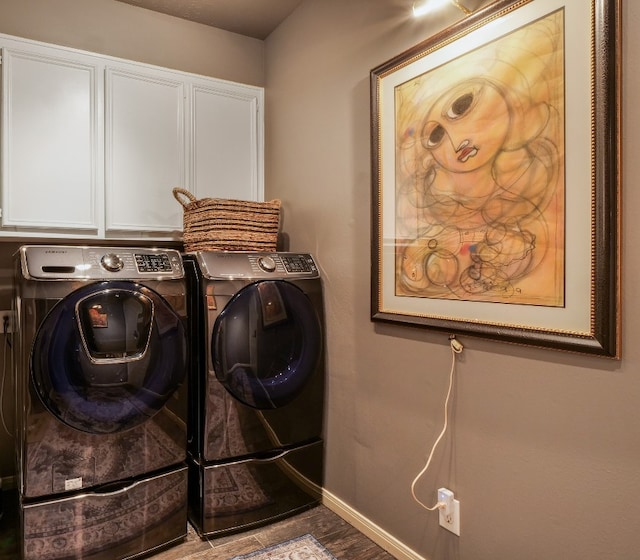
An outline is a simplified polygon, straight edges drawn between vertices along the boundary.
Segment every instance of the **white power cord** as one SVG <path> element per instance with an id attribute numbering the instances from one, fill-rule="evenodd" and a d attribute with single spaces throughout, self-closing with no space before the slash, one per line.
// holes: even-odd
<path id="1" fill-rule="evenodd" d="M 448 427 L 448 408 L 450 397 L 452 392 L 454 375 L 456 362 L 456 355 L 463 352 L 463 346 L 454 336 L 450 336 L 450 344 L 452 356 L 452 360 L 449 377 L 449 385 L 444 406 L 444 423 L 443 428 L 436 440 L 431 450 L 426 463 L 423 468 L 413 481 L 411 487 L 411 492 L 413 497 L 416 502 L 429 511 L 433 511 L 441 508 L 447 505 L 439 500 L 434 506 L 430 507 L 425 504 L 416 496 L 415 487 L 418 481 L 427 471 L 431 462 L 436 449 L 441 440 L 445 434 Z"/>

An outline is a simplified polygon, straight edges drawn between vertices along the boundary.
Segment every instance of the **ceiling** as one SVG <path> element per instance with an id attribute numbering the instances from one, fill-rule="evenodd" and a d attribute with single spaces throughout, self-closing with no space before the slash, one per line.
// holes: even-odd
<path id="1" fill-rule="evenodd" d="M 116 0 L 121 2 L 169 15 L 233 32 L 259 39 L 265 39 L 303 0 L 143 0 Z"/>

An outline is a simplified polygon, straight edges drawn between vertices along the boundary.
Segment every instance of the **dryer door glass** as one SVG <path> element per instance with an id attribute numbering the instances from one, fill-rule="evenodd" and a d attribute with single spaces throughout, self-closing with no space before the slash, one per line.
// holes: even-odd
<path id="1" fill-rule="evenodd" d="M 186 338 L 181 318 L 161 296 L 147 287 L 131 282 L 110 281 L 91 284 L 73 292 L 54 306 L 44 320 L 36 336 L 31 357 L 31 370 L 36 391 L 46 408 L 69 426 L 90 433 L 113 433 L 129 429 L 147 420 L 160 410 L 182 382 L 186 371 Z"/>
<path id="2" fill-rule="evenodd" d="M 258 282 L 245 287 L 234 296 L 217 318 L 212 332 L 211 349 L 214 369 L 217 378 L 232 395 L 245 404 L 258 409 L 272 409 L 281 407 L 292 401 L 301 392 L 316 369 L 322 350 L 322 335 L 318 317 L 309 298 L 296 285 L 279 280 Z"/>

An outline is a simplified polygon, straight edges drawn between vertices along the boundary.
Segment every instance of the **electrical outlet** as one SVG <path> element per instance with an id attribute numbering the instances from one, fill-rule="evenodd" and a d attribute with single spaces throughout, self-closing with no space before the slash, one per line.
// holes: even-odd
<path id="1" fill-rule="evenodd" d="M 439 525 L 458 536 L 460 536 L 460 502 L 454 498 L 453 492 L 444 488 L 438 489 L 438 501 L 443 503 L 444 507 L 439 507 Z"/>
<path id="2" fill-rule="evenodd" d="M 12 310 L 2 310 L 0 313 L 0 318 L 2 322 L 0 324 L 0 334 L 10 333 L 14 332 L 15 328 L 15 318 L 14 314 Z M 5 325 L 5 316 L 7 321 Z"/>

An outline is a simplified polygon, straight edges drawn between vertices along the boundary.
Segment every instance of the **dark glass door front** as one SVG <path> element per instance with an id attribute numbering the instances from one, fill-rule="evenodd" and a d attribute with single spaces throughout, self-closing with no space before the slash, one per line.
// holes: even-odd
<path id="1" fill-rule="evenodd" d="M 274 409 L 286 405 L 299 395 L 316 369 L 322 350 L 322 333 L 318 317 L 309 298 L 296 285 L 280 280 L 259 282 L 246 286 L 236 294 L 218 316 L 213 329 L 211 344 L 211 353 L 216 377 L 234 397 L 245 404 L 258 409 Z"/>
<path id="2" fill-rule="evenodd" d="M 133 428 L 156 414 L 184 380 L 187 360 L 186 336 L 181 319 L 164 299 L 155 291 L 133 282 L 110 281 L 91 284 L 75 291 L 55 305 L 44 319 L 34 342 L 31 358 L 31 373 L 36 391 L 48 410 L 69 426 L 90 433 L 113 433 Z"/>

